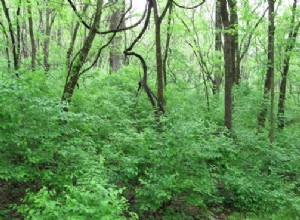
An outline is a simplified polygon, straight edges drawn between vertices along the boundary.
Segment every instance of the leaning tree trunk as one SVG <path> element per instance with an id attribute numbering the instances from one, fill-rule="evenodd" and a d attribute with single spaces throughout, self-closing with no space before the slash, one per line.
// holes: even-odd
<path id="1" fill-rule="evenodd" d="M 79 21 L 77 21 L 74 28 L 70 43 L 69 48 L 67 52 L 66 63 L 67 71 L 70 67 L 70 60 L 73 53 L 76 40 L 78 32 L 81 22 Z M 85 13 L 88 7 L 88 4 L 86 4 L 83 9 L 82 14 L 86 14 Z"/>
<path id="2" fill-rule="evenodd" d="M 11 68 L 10 54 L 9 51 L 9 38 L 5 27 L 1 21 L 0 20 L 0 25 L 2 29 L 3 33 L 5 37 L 6 43 L 5 51 L 7 60 L 7 65 L 9 71 Z"/>
<path id="3" fill-rule="evenodd" d="M 19 61 L 17 51 L 17 45 L 14 32 L 13 29 L 12 23 L 10 18 L 9 9 L 7 8 L 5 0 L 1 0 L 2 5 L 3 9 L 8 25 L 9 32 L 12 45 L 12 50 L 14 66 L 15 71 L 17 71 L 19 68 Z"/>
<path id="4" fill-rule="evenodd" d="M 66 82 L 63 93 L 62 98 L 62 102 L 66 102 L 69 104 L 71 103 L 72 97 L 80 76 L 80 71 L 82 67 L 86 61 L 88 54 L 90 50 L 95 37 L 97 33 L 96 34 L 96 29 L 97 29 L 100 23 L 102 11 L 101 9 L 103 4 L 103 0 L 98 0 L 97 3 L 97 10 L 95 14 L 92 26 L 89 31 L 88 35 L 85 40 L 83 44 L 83 46 L 73 62 L 73 65 L 70 66 L 69 72 L 67 76 Z M 63 110 L 68 111 L 68 107 Z"/>

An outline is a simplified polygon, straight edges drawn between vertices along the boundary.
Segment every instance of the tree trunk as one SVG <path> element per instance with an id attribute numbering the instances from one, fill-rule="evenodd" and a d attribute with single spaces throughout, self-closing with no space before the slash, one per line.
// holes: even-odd
<path id="1" fill-rule="evenodd" d="M 229 15 L 227 7 L 227 1 L 225 0 L 221 0 L 221 11 L 222 21 L 224 29 L 224 50 L 225 72 L 225 120 L 224 118 L 225 123 L 224 123 L 228 130 L 232 130 L 232 87 L 233 79 L 235 71 L 235 56 L 234 43 L 234 39 L 231 33 L 227 32 L 233 28 L 233 24 L 231 20 L 229 19 Z"/>
<path id="2" fill-rule="evenodd" d="M 268 37 L 268 61 L 267 72 L 264 87 L 264 93 L 262 105 L 261 110 L 258 116 L 258 120 L 259 130 L 265 126 L 266 117 L 267 111 L 267 103 L 270 98 L 270 94 L 273 84 L 275 84 L 271 81 L 274 80 L 274 34 L 275 30 L 274 19 L 274 0 L 269 0 L 269 16 Z M 270 115 L 274 114 L 272 113 L 272 111 Z"/>
<path id="3" fill-rule="evenodd" d="M 45 36 L 43 48 L 44 54 L 44 61 L 43 59 L 44 64 L 44 68 L 46 73 L 48 72 L 50 68 L 49 59 L 49 49 L 50 39 L 51 31 L 50 22 L 51 10 L 47 7 L 46 11 L 45 28 Z"/>
<path id="4" fill-rule="evenodd" d="M 122 36 L 119 34 L 117 34 L 111 43 L 110 54 L 109 53 L 110 69 L 110 73 L 113 73 L 118 71 L 121 67 L 123 60 L 124 60 L 122 50 L 121 48 L 122 44 Z M 122 15 L 124 12 L 124 6 L 122 5 L 123 6 L 118 6 L 113 12 L 110 18 L 110 30 L 116 30 L 116 29 L 125 27 L 125 21 L 123 20 L 121 25 L 119 28 L 120 22 L 121 18 L 122 20 Z"/>
<path id="5" fill-rule="evenodd" d="M 9 71 L 11 68 L 10 54 L 9 51 L 9 37 L 5 28 L 5 27 L 1 21 L 0 20 L 0 25 L 2 28 L 2 30 L 6 40 L 6 44 L 5 51 L 7 59 L 7 65 Z"/>
<path id="6" fill-rule="evenodd" d="M 270 12 L 269 17 L 270 29 L 270 33 L 271 37 L 269 43 L 271 45 L 267 46 L 269 47 L 270 54 L 268 58 L 269 62 L 268 61 L 269 65 L 271 78 L 271 93 L 270 112 L 270 125 L 269 136 L 269 140 L 271 144 L 274 142 L 274 121 L 275 123 L 274 116 L 274 112 L 275 102 L 274 104 L 275 96 L 275 87 L 274 83 L 275 83 L 274 77 L 275 79 L 274 72 L 274 38 L 275 32 L 274 5 L 275 0 L 268 0 L 269 4 L 269 8 Z"/>
<path id="7" fill-rule="evenodd" d="M 29 31 L 27 25 L 27 21 L 23 21 L 25 22 L 22 22 L 22 25 L 21 38 L 23 46 L 23 52 L 22 50 L 23 56 L 24 60 L 25 59 L 30 56 L 31 53 L 29 49 L 28 50 L 28 45 L 27 34 Z"/>
<path id="8" fill-rule="evenodd" d="M 214 95 L 219 94 L 222 80 L 222 68 L 220 64 L 221 57 L 222 43 L 222 36 L 221 32 L 222 28 L 222 23 L 221 12 L 220 3 L 218 0 L 216 1 L 215 20 L 215 26 L 216 30 L 215 41 L 215 50 L 217 57 L 217 61 L 215 65 L 216 67 L 216 72 L 214 75 L 213 86 L 212 91 Z"/>
<path id="9" fill-rule="evenodd" d="M 233 58 L 231 59 L 235 59 L 234 63 L 235 63 L 234 73 L 233 75 L 233 79 L 232 79 L 234 84 L 237 85 L 239 84 L 240 76 L 240 55 L 238 37 L 239 37 L 238 32 L 237 25 L 238 27 L 238 18 L 237 9 L 236 0 L 228 0 L 228 4 L 230 12 L 230 20 L 231 30 L 233 31 L 232 38 L 232 46 Z"/>
<path id="10" fill-rule="evenodd" d="M 39 8 L 39 24 L 38 29 L 39 33 L 43 33 L 45 32 L 44 27 L 44 19 L 43 10 L 40 10 Z M 37 50 L 39 51 L 41 47 L 43 47 L 42 43 L 39 37 L 37 37 Z M 37 3 L 38 5 L 38 2 Z"/>
<path id="11" fill-rule="evenodd" d="M 78 31 L 81 23 L 79 22 L 81 21 L 77 21 L 74 28 L 70 43 L 69 48 L 67 52 L 66 62 L 67 70 L 69 69 L 70 65 L 70 60 L 74 50 L 74 47 L 77 36 Z M 84 15 L 88 7 L 88 4 L 86 4 L 83 9 L 82 15 L 83 13 Z"/>
<path id="12" fill-rule="evenodd" d="M 8 23 L 9 32 L 12 44 L 12 52 L 13 56 L 14 66 L 15 71 L 17 71 L 19 68 L 19 61 L 17 51 L 17 45 L 13 29 L 12 24 L 10 17 L 8 8 L 7 8 L 5 0 L 1 0 L 2 5 L 4 13 Z"/>
<path id="13" fill-rule="evenodd" d="M 297 4 L 297 0 L 294 0 L 294 2 L 292 12 L 291 26 L 290 29 L 286 47 L 285 51 L 283 67 L 282 77 L 280 85 L 280 92 L 278 106 L 278 112 L 277 116 L 278 120 L 278 128 L 283 130 L 284 126 L 284 118 L 285 108 L 284 106 L 286 97 L 287 77 L 289 71 L 291 51 L 294 49 L 300 25 L 300 21 L 295 28 L 294 26 L 295 24 L 295 16 Z"/>
<path id="14" fill-rule="evenodd" d="M 90 30 L 89 31 L 88 35 L 83 44 L 83 46 L 78 54 L 75 59 L 72 66 L 70 66 L 69 72 L 67 76 L 66 82 L 63 93 L 62 98 L 62 102 L 66 102 L 70 104 L 76 86 L 80 76 L 80 71 L 86 60 L 89 52 L 91 48 L 93 42 L 96 35 L 96 30 L 98 27 L 100 23 L 102 11 L 101 9 L 103 5 L 103 0 L 98 0 L 97 3 L 97 7 L 92 26 Z M 68 111 L 68 107 L 63 110 Z"/>
<path id="15" fill-rule="evenodd" d="M 17 10 L 16 16 L 16 20 L 17 36 L 17 54 L 19 66 L 21 59 L 21 29 L 20 25 L 21 9 L 21 0 L 19 0 Z"/>
<path id="16" fill-rule="evenodd" d="M 157 80 L 157 97 L 159 104 L 158 112 L 161 113 L 165 112 L 164 111 L 161 107 L 163 108 L 164 106 L 164 92 L 163 73 L 163 61 L 162 56 L 161 37 L 161 21 L 159 17 L 158 10 L 157 0 L 153 0 L 154 13 L 155 27 L 155 36 L 156 56 L 156 60 Z"/>
<path id="17" fill-rule="evenodd" d="M 167 27 L 167 37 L 166 42 L 164 55 L 163 62 L 163 70 L 164 86 L 166 89 L 167 81 L 167 62 L 170 48 L 171 38 L 172 31 L 171 31 L 172 13 L 173 6 L 172 4 L 169 8 L 169 13 Z"/>
<path id="18" fill-rule="evenodd" d="M 52 10 L 47 6 L 46 10 L 45 29 L 45 36 L 43 48 L 44 56 L 44 68 L 46 73 L 48 73 L 50 68 L 49 59 L 49 48 L 51 37 L 52 26 L 54 22 L 55 17 L 56 15 L 52 13 Z"/>
<path id="19" fill-rule="evenodd" d="M 31 43 L 31 63 L 32 69 L 34 72 L 35 68 L 36 52 L 35 40 L 34 35 L 33 24 L 32 13 L 32 9 L 30 0 L 27 0 L 28 5 L 27 8 L 29 16 L 28 15 L 29 31 Z"/>

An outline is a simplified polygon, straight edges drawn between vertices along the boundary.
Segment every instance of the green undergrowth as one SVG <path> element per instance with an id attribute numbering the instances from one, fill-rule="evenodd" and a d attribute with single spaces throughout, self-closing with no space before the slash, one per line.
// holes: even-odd
<path id="1" fill-rule="evenodd" d="M 213 219 L 223 213 L 235 213 L 228 219 L 259 219 L 250 216 L 266 216 L 266 219 L 279 219 L 284 216 L 288 219 L 297 219 L 300 215 L 300 156 L 300 135 L 288 127 L 283 132 L 276 134 L 276 141 L 272 146 L 268 143 L 267 132 L 257 134 L 256 129 L 256 109 L 260 93 L 249 88 L 236 92 L 234 120 L 235 128 L 232 136 L 223 127 L 223 112 L 222 97 L 211 97 L 209 110 L 202 90 L 184 89 L 175 84 L 168 85 L 166 92 L 166 114 L 158 120 L 144 92 L 137 96 L 138 78 L 135 68 L 128 67 L 116 75 L 97 77 L 90 72 L 79 84 L 68 113 L 62 111 L 63 105 L 60 101 L 62 89 L 55 85 L 64 85 L 58 74 L 49 75 L 25 73 L 20 79 L 2 77 L 0 84 L 0 146 L 1 167 L 0 181 L 13 189 L 16 184 L 20 190 L 15 193 L 19 199 L 10 203 L 0 215 L 3 219 L 10 219 L 13 213 L 29 219 L 193 219 Z M 155 83 L 150 80 L 151 89 L 155 90 Z"/>

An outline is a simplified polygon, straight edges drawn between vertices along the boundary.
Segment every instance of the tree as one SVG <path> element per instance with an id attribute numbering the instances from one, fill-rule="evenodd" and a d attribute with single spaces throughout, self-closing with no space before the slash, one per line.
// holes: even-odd
<path id="1" fill-rule="evenodd" d="M 213 85 L 213 94 L 219 94 L 220 92 L 220 88 L 222 80 L 222 68 L 219 61 L 221 60 L 222 42 L 222 32 L 221 34 L 222 27 L 221 8 L 220 1 L 216 0 L 215 7 L 215 27 L 216 31 L 215 38 L 215 50 L 217 62 L 215 65 L 216 65 L 216 72 L 214 76 Z"/>
<path id="2" fill-rule="evenodd" d="M 121 48 L 122 44 L 122 36 L 118 35 L 112 40 L 111 45 L 111 47 L 109 56 L 110 64 L 110 73 L 112 73 L 118 71 L 121 67 L 123 59 Z M 114 30 L 118 29 L 119 23 L 122 18 L 122 14 L 124 13 L 124 6 L 125 2 L 123 2 L 121 6 L 118 5 L 113 11 L 111 16 L 110 19 L 110 30 Z M 121 25 L 120 28 L 124 28 L 125 26 L 125 20 L 123 20 Z"/>
<path id="3" fill-rule="evenodd" d="M 31 43 L 31 61 L 32 69 L 34 72 L 35 68 L 36 52 L 35 38 L 34 35 L 34 28 L 32 16 L 32 10 L 31 1 L 29 0 L 27 0 L 27 5 L 28 17 L 29 31 Z"/>
<path id="4" fill-rule="evenodd" d="M 269 7 L 268 12 L 269 19 L 268 30 L 268 49 L 267 54 L 268 58 L 267 65 L 267 72 L 264 85 L 264 91 L 263 100 L 260 113 L 259 113 L 258 117 L 258 121 L 259 129 L 263 128 L 265 125 L 267 110 L 267 104 L 270 99 L 270 132 L 269 130 L 270 141 L 272 142 L 274 138 L 274 41 L 275 27 L 274 16 L 275 18 L 274 11 L 274 0 L 268 0 Z"/>
<path id="5" fill-rule="evenodd" d="M 235 57 L 231 59 L 235 59 L 234 63 L 235 67 L 233 75 L 233 79 L 232 79 L 234 84 L 239 85 L 240 77 L 240 69 L 241 59 L 240 53 L 239 44 L 238 21 L 237 4 L 236 0 L 228 0 L 228 3 L 230 14 L 231 31 L 233 32 L 231 38 L 232 36 L 232 52 L 234 52 L 233 56 Z"/>
<path id="6" fill-rule="evenodd" d="M 221 12 L 222 20 L 224 31 L 224 58 L 225 64 L 224 62 L 225 68 L 225 115 L 224 117 L 225 125 L 229 131 L 230 130 L 232 129 L 232 87 L 236 64 L 235 59 L 235 49 L 234 44 L 235 44 L 233 35 L 231 31 L 234 27 L 234 20 L 229 18 L 229 13 L 227 5 L 228 2 L 225 0 L 220 0 L 221 4 Z"/>
<path id="7" fill-rule="evenodd" d="M 7 60 L 8 70 L 10 70 L 11 66 L 10 56 L 9 49 L 9 37 L 7 33 L 6 29 L 3 23 L 0 20 L 0 25 L 2 29 L 2 31 L 5 37 L 6 43 L 5 51 Z"/>
<path id="8" fill-rule="evenodd" d="M 71 57 L 73 53 L 76 40 L 79 29 L 81 22 L 78 20 L 76 23 L 74 28 L 73 31 L 70 42 L 69 47 L 67 51 L 66 64 L 67 69 L 71 68 L 70 67 Z M 87 10 L 89 5 L 87 4 L 83 7 L 82 11 L 82 15 L 84 15 Z"/>
<path id="9" fill-rule="evenodd" d="M 168 10 L 172 3 L 172 1 L 168 0 L 167 4 L 164 9 L 161 15 L 159 13 L 159 8 L 157 0 L 152 0 L 153 8 L 154 12 L 155 32 L 155 36 L 156 56 L 156 61 L 157 81 L 157 97 L 159 104 L 158 112 L 162 113 L 163 112 L 164 112 L 164 83 L 163 64 L 162 46 L 161 39 L 161 25 L 164 18 Z"/>
<path id="10" fill-rule="evenodd" d="M 44 65 L 44 68 L 46 73 L 48 72 L 50 68 L 49 59 L 49 46 L 50 44 L 52 27 L 55 20 L 56 15 L 55 10 L 51 9 L 48 5 L 48 2 L 47 4 L 45 14 L 45 23 L 44 27 L 45 27 L 43 47 L 44 57 L 43 61 Z"/>
<path id="11" fill-rule="evenodd" d="M 287 41 L 285 48 L 283 66 L 281 83 L 280 84 L 280 90 L 278 106 L 278 112 L 277 116 L 278 122 L 278 128 L 283 130 L 284 126 L 284 117 L 285 107 L 284 109 L 286 96 L 287 78 L 288 74 L 290 65 L 291 52 L 292 52 L 295 46 L 298 33 L 300 25 L 300 21 L 296 24 L 295 20 L 296 14 L 297 4 L 297 0 L 294 0 L 293 6 L 292 9 L 292 14 L 290 28 Z"/>
<path id="12" fill-rule="evenodd" d="M 13 58 L 14 64 L 14 68 L 16 72 L 19 68 L 19 59 L 18 46 L 17 47 L 18 43 L 16 41 L 15 34 L 13 28 L 12 22 L 10 17 L 9 10 L 6 4 L 5 0 L 1 0 L 2 5 L 8 25 L 9 29 L 10 39 L 11 37 L 12 49 Z M 17 72 L 16 75 L 18 76 Z"/>
<path id="13" fill-rule="evenodd" d="M 76 86 L 80 76 L 80 71 L 86 60 L 89 52 L 91 48 L 93 42 L 96 35 L 96 31 L 98 28 L 100 24 L 102 12 L 103 0 L 97 0 L 96 12 L 95 12 L 91 28 L 90 29 L 87 37 L 84 42 L 82 47 L 78 53 L 75 57 L 72 63 L 69 68 L 65 86 L 64 89 L 62 97 L 62 101 L 67 103 L 70 104 Z M 64 110 L 68 110 L 67 108 Z"/>

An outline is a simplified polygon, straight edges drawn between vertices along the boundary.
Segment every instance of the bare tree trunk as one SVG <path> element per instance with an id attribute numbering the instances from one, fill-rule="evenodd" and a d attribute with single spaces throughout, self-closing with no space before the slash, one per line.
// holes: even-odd
<path id="1" fill-rule="evenodd" d="M 45 38 L 43 47 L 44 55 L 44 68 L 46 73 L 48 72 L 50 67 L 49 62 L 49 51 L 50 37 L 51 33 L 50 22 L 51 11 L 47 6 L 46 12 L 45 29 Z"/>
<path id="2" fill-rule="evenodd" d="M 239 85 L 240 75 L 240 68 L 241 60 L 239 46 L 239 36 L 237 27 L 238 25 L 238 18 L 237 9 L 236 0 L 228 0 L 228 4 L 230 9 L 230 19 L 232 28 L 231 28 L 234 32 L 232 35 L 232 49 L 234 50 L 235 68 L 233 78 L 233 83 L 237 85 Z"/>
<path id="3" fill-rule="evenodd" d="M 25 22 L 22 22 L 23 28 L 22 26 L 21 37 L 23 48 L 23 52 L 22 50 L 23 58 L 25 59 L 30 56 L 30 52 L 28 48 L 27 33 L 29 32 L 28 29 L 27 25 L 27 21 L 23 21 Z"/>
<path id="4" fill-rule="evenodd" d="M 233 79 L 235 71 L 235 56 L 234 43 L 234 39 L 231 33 L 227 32 L 233 28 L 233 24 L 231 20 L 229 19 L 229 15 L 227 7 L 227 1 L 225 0 L 220 0 L 221 2 L 221 13 L 223 26 L 225 31 L 224 34 L 224 50 L 225 72 L 225 114 L 224 123 L 228 130 L 232 130 L 232 107 L 233 109 L 232 102 L 232 89 Z"/>
<path id="5" fill-rule="evenodd" d="M 165 49 L 163 61 L 163 70 L 164 82 L 164 86 L 166 89 L 167 81 L 167 62 L 170 48 L 171 36 L 172 35 L 171 30 L 172 14 L 173 4 L 171 4 L 170 8 L 169 6 L 169 11 L 167 27 L 167 36 Z"/>
<path id="6" fill-rule="evenodd" d="M 270 25 L 269 26 L 270 30 L 269 32 L 271 36 L 270 39 L 268 47 L 270 47 L 268 49 L 270 54 L 268 56 L 269 64 L 271 79 L 271 93 L 270 112 L 270 125 L 269 136 L 269 140 L 271 144 L 274 142 L 274 126 L 275 128 L 274 121 L 275 123 L 274 116 L 274 109 L 275 105 L 274 101 L 275 97 L 275 88 L 274 81 L 275 83 L 274 68 L 274 45 L 275 25 L 274 8 L 275 0 L 268 0 L 270 13 L 269 16 L 269 21 Z"/>
<path id="7" fill-rule="evenodd" d="M 31 43 L 31 61 L 32 69 L 34 72 L 35 68 L 36 52 L 35 40 L 34 35 L 33 25 L 32 12 L 32 8 L 30 0 L 27 0 L 28 5 L 27 8 L 29 16 L 28 15 L 29 31 Z"/>
<path id="8" fill-rule="evenodd" d="M 97 29 L 99 25 L 101 20 L 102 11 L 101 9 L 103 5 L 103 0 L 98 0 L 97 3 L 97 7 L 92 26 L 83 44 L 83 46 L 80 51 L 77 55 L 73 63 L 74 64 L 70 66 L 69 72 L 67 76 L 66 82 L 63 93 L 62 98 L 62 102 L 66 102 L 69 104 L 71 103 L 72 97 L 76 86 L 80 76 L 80 71 L 86 60 L 91 47 L 93 42 L 96 35 L 96 29 Z M 68 111 L 68 107 L 63 110 Z"/>
<path id="9" fill-rule="evenodd" d="M 111 43 L 111 47 L 109 56 L 110 66 L 110 73 L 112 73 L 118 71 L 121 67 L 123 60 L 124 60 L 122 50 L 121 48 L 122 44 L 122 36 L 119 34 L 117 34 L 117 35 L 113 40 Z M 122 15 L 124 12 L 124 10 L 125 6 L 123 4 L 122 6 L 118 6 L 113 12 L 110 18 L 110 30 L 114 30 L 118 29 L 119 24 L 121 19 L 122 19 Z M 124 19 L 121 25 L 121 28 L 125 27 L 125 22 Z"/>
<path id="10" fill-rule="evenodd" d="M 16 16 L 16 20 L 17 36 L 17 52 L 18 62 L 20 66 L 21 56 L 21 29 L 20 25 L 21 9 L 21 0 L 19 0 L 17 10 Z"/>
<path id="11" fill-rule="evenodd" d="M 222 36 L 221 32 L 222 28 L 222 21 L 221 14 L 220 1 L 217 0 L 216 3 L 215 22 L 216 33 L 215 38 L 215 51 L 217 55 L 216 72 L 214 75 L 213 86 L 212 91 L 214 95 L 220 93 L 220 89 L 222 80 L 222 68 L 219 62 L 221 60 L 221 56 L 220 56 L 222 49 Z"/>
<path id="12" fill-rule="evenodd" d="M 10 54 L 9 51 L 9 37 L 7 33 L 6 29 L 2 22 L 0 20 L 0 25 L 2 28 L 2 30 L 6 40 L 6 44 L 5 51 L 7 59 L 7 65 L 9 71 L 11 68 Z"/>
<path id="13" fill-rule="evenodd" d="M 44 54 L 44 68 L 46 73 L 48 73 L 50 68 L 49 59 L 49 48 L 51 37 L 52 26 L 54 22 L 56 14 L 52 13 L 52 10 L 47 6 L 46 12 L 45 27 L 45 36 L 43 48 Z"/>
<path id="14" fill-rule="evenodd" d="M 264 93 L 262 105 L 261 110 L 258 116 L 258 120 L 259 130 L 265 126 L 266 117 L 267 111 L 267 103 L 269 99 L 270 101 L 270 94 L 272 89 L 273 91 L 274 84 L 273 79 L 274 81 L 274 34 L 275 30 L 274 19 L 274 0 L 269 0 L 269 16 L 268 37 L 268 64 L 267 71 L 264 88 Z M 273 112 L 271 112 L 270 115 L 273 115 Z"/>
<path id="15" fill-rule="evenodd" d="M 300 25 L 300 21 L 295 28 L 295 17 L 297 5 L 297 0 L 294 0 L 294 2 L 292 12 L 291 26 L 290 29 L 286 47 L 285 51 L 283 68 L 282 77 L 280 85 L 280 92 L 278 106 L 278 112 L 277 116 L 278 120 L 278 128 L 283 130 L 284 126 L 284 121 L 285 105 L 284 107 L 286 97 L 287 77 L 289 71 L 291 51 L 294 49 Z"/>
<path id="16" fill-rule="evenodd" d="M 12 24 L 10 17 L 8 8 L 7 8 L 5 0 L 1 0 L 2 5 L 4 13 L 8 23 L 9 32 L 12 44 L 12 52 L 13 56 L 14 66 L 15 71 L 17 71 L 19 68 L 19 61 L 17 51 L 17 45 L 13 29 Z"/>
<path id="17" fill-rule="evenodd" d="M 79 22 L 81 21 L 77 21 L 74 28 L 70 43 L 69 48 L 67 52 L 66 62 L 67 70 L 69 69 L 70 65 L 70 59 L 73 53 L 74 49 L 74 47 L 77 36 L 78 31 L 81 23 Z M 83 9 L 82 15 L 83 14 L 86 12 L 86 11 L 88 7 L 88 4 L 86 4 Z"/>
<path id="18" fill-rule="evenodd" d="M 159 15 L 157 1 L 155 0 L 153 0 L 154 15 L 155 25 L 155 40 L 156 52 L 156 56 L 157 84 L 157 98 L 159 103 L 161 103 L 157 106 L 161 106 L 164 107 L 164 94 L 163 65 L 162 53 L 161 40 L 161 20 Z M 162 113 L 164 109 L 160 109 L 159 107 L 158 112 Z"/>
<path id="19" fill-rule="evenodd" d="M 40 33 L 44 33 L 45 32 L 44 29 L 44 19 L 43 10 L 40 10 L 39 8 L 39 23 L 38 30 Z M 42 46 L 43 48 L 42 41 L 41 43 L 40 38 L 37 38 L 37 50 L 39 51 Z M 38 5 L 38 2 L 37 3 Z"/>

